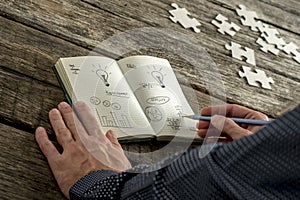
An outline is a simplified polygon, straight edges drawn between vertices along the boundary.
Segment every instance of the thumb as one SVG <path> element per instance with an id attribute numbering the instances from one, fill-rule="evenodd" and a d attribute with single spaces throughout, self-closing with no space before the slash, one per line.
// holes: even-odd
<path id="1" fill-rule="evenodd" d="M 108 130 L 110 131 L 107 131 L 106 136 L 110 141 L 110 142 L 114 144 L 114 145 L 121 146 L 119 142 L 118 141 L 117 137 L 113 131 L 112 130 Z"/>
<path id="2" fill-rule="evenodd" d="M 252 134 L 252 132 L 248 130 L 241 127 L 232 120 L 223 116 L 219 115 L 214 115 L 211 120 L 212 125 L 217 129 L 223 133 L 229 136 L 234 140 L 241 138 L 248 135 Z"/>

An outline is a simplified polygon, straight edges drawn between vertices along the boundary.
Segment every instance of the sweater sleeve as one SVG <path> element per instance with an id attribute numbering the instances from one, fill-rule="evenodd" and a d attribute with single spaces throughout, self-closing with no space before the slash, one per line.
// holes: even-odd
<path id="1" fill-rule="evenodd" d="M 227 144 L 205 145 L 184 153 L 168 165 L 162 168 L 158 168 L 164 161 L 158 162 L 156 167 L 158 170 L 141 173 L 130 173 L 128 172 L 116 173 L 109 171 L 99 171 L 91 173 L 81 179 L 71 188 L 70 193 L 71 199 L 181 199 L 281 199 L 297 199 L 300 195 L 300 172 L 299 168 L 300 164 L 300 105 L 292 111 L 283 115 L 267 126 L 251 136 L 245 137 Z"/>
<path id="2" fill-rule="evenodd" d="M 90 173 L 79 180 L 76 184 L 72 186 L 69 193 L 70 195 L 70 199 L 75 199 L 73 200 L 82 199 L 90 199 L 91 197 L 100 198 L 105 195 L 110 196 L 115 195 L 116 188 L 114 187 L 110 188 L 110 190 L 108 190 L 107 194 L 103 191 L 101 195 L 96 193 L 97 189 L 101 189 L 98 187 L 102 185 L 102 190 L 108 186 L 104 186 L 111 182 L 110 180 L 114 180 L 117 175 L 115 172 L 106 170 L 98 170 L 100 171 L 95 171 Z"/>

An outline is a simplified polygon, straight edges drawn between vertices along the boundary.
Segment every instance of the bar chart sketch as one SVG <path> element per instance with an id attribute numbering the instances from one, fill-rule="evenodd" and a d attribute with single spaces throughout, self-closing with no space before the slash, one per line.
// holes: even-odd
<path id="1" fill-rule="evenodd" d="M 97 114 L 100 121 L 100 124 L 104 127 L 109 127 L 126 128 L 132 128 L 132 127 L 128 119 L 127 115 L 123 114 L 117 114 L 114 112 L 110 112 L 110 114 L 108 115 L 100 115 L 97 109 L 96 110 Z"/>

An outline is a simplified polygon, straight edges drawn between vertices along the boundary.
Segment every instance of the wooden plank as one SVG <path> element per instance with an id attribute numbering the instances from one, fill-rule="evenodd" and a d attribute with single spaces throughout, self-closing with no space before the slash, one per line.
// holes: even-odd
<path id="1" fill-rule="evenodd" d="M 218 34 L 214 26 L 210 22 L 219 12 L 224 14 L 234 22 L 239 23 L 238 17 L 233 9 L 221 3 L 218 4 L 207 1 L 192 1 L 181 5 L 188 8 L 195 18 L 201 19 L 202 27 L 202 33 L 196 34 L 190 30 L 183 30 L 180 25 L 171 23 L 169 19 L 167 10 L 172 9 L 168 3 L 157 1 L 149 1 L 124 3 L 123 1 L 106 1 L 96 2 L 89 0 L 89 4 L 77 1 L 56 1 L 32 1 L 31 2 L 15 1 L 10 3 L 10 7 L 3 6 L 2 10 L 4 16 L 8 17 L 41 30 L 52 35 L 63 38 L 79 45 L 91 47 L 111 35 L 133 28 L 147 26 L 159 26 L 173 29 L 196 38 L 203 47 L 208 51 L 218 67 L 222 78 L 227 89 L 226 94 L 229 102 L 242 104 L 264 112 L 272 116 L 277 116 L 286 105 L 294 104 L 294 88 L 299 87 L 300 70 L 294 70 L 300 67 L 291 57 L 282 53 L 278 56 L 274 56 L 270 54 L 266 54 L 258 50 L 258 46 L 255 41 L 259 35 L 250 31 L 248 28 L 244 29 L 234 38 Z M 256 49 L 257 67 L 266 71 L 267 74 L 275 79 L 275 84 L 272 91 L 265 90 L 248 86 L 243 79 L 239 78 L 237 73 L 245 63 L 231 58 L 231 53 L 223 47 L 232 40 L 236 42 L 250 47 Z M 206 84 L 201 80 L 201 76 L 196 76 L 189 73 L 189 63 L 180 62 L 179 58 L 175 56 L 170 56 L 162 49 L 159 54 L 164 57 L 168 57 L 176 70 L 182 70 L 187 77 L 191 77 L 193 84 L 197 85 L 199 90 L 208 92 L 206 88 Z M 299 36 L 287 30 L 281 30 L 283 36 L 299 39 Z M 263 13 L 264 6 L 258 11 Z M 151 50 L 144 53 L 151 55 Z M 43 73 L 40 69 L 35 74 Z M 212 12 L 205 12 L 208 8 Z M 10 40 L 5 41 L 9 45 Z M 54 58 L 50 62 L 55 63 Z M 22 69 L 16 69 L 21 73 Z M 266 20 L 271 22 L 271 18 Z M 254 99 L 252 94 L 256 94 Z M 281 10 L 287 14 L 285 10 Z M 55 77 L 51 76 L 51 80 Z"/>
<path id="2" fill-rule="evenodd" d="M 157 26 L 169 28 L 173 28 L 178 26 L 173 25 L 168 18 L 169 14 L 167 11 L 172 9 L 169 2 L 152 0 L 144 1 L 132 1 L 128 2 L 120 1 L 103 1 L 85 0 L 84 2 L 78 1 L 44 1 L 33 0 L 29 2 L 17 1 L 6 3 L 2 6 L 2 15 L 8 17 L 56 36 L 61 37 L 69 41 L 86 46 L 93 47 L 109 36 L 129 29 L 147 26 Z M 234 1 L 230 0 L 214 1 L 189 1 L 189 3 L 182 3 L 181 6 L 189 9 L 193 16 L 203 23 L 204 34 L 208 31 L 211 35 L 211 20 L 215 17 L 217 13 L 222 13 L 232 20 L 237 21 L 239 18 L 234 10 L 238 4 L 244 2 L 250 9 L 255 10 L 264 21 L 274 24 L 276 24 L 286 30 L 293 30 L 294 33 L 300 34 L 299 26 L 300 20 L 298 17 L 299 12 L 296 8 L 300 4 L 295 1 L 290 0 L 283 4 L 278 1 L 270 5 L 259 1 Z M 204 36 L 199 34 L 201 38 Z M 288 17 L 289 20 L 284 20 Z M 277 12 L 270 12 L 273 10 Z"/>
<path id="3" fill-rule="evenodd" d="M 227 8 L 231 10 L 235 10 L 239 4 L 245 5 L 248 9 L 256 12 L 259 18 L 268 23 L 272 24 L 281 29 L 284 29 L 295 33 L 300 34 L 300 26 L 299 28 L 300 21 L 299 17 L 300 13 L 299 6 L 300 8 L 300 2 L 297 0 L 289 0 L 285 1 L 275 0 L 254 0 L 256 1 L 250 0 L 208 0 L 217 5 Z"/>
<path id="4" fill-rule="evenodd" d="M 49 130 L 51 129 L 49 124 L 48 117 L 48 111 L 56 106 L 60 102 L 66 100 L 62 90 L 60 88 L 49 85 L 37 80 L 17 74 L 11 73 L 10 71 L 6 71 L 0 68 L 0 83 L 1 87 L 0 106 L 0 114 L 1 118 L 9 123 L 14 123 L 18 126 L 23 126 L 23 129 L 27 129 L 31 130 L 40 125 L 44 125 Z M 202 93 L 194 91 L 196 92 L 193 94 L 186 94 L 193 97 L 191 103 L 195 109 L 203 107 L 210 104 L 211 97 Z M 186 89 L 185 89 L 185 91 L 191 91 Z M 198 97 L 199 101 L 196 101 Z"/>
<path id="5" fill-rule="evenodd" d="M 74 1 L 60 1 L 54 0 L 48 1 L 45 0 L 41 1 L 32 1 L 28 2 L 16 1 L 5 3 L 3 2 L 1 8 L 1 15 L 13 19 L 35 28 L 75 43 L 87 47 L 91 47 L 91 40 L 94 45 L 100 41 L 100 38 L 104 38 L 120 30 L 124 30 L 128 24 L 115 23 L 111 23 L 109 19 L 113 18 L 114 14 L 107 12 L 98 10 L 85 3 L 78 0 Z"/>
<path id="6" fill-rule="evenodd" d="M 0 17 L 0 31 L 1 35 L 0 40 L 0 49 L 1 53 L 0 58 L 1 66 L 8 68 L 36 79 L 56 85 L 59 85 L 53 72 L 52 67 L 59 57 L 67 57 L 83 55 L 87 55 L 88 51 L 85 49 L 50 35 L 44 33 L 7 19 Z"/>
<path id="7" fill-rule="evenodd" d="M 1 123 L 0 126 L 0 183 L 0 193 L 1 199 L 13 200 L 24 199 L 24 200 L 31 199 L 65 199 L 59 189 L 49 167 L 46 159 L 43 155 L 35 141 L 34 135 L 6 125 Z M 159 149 L 167 144 L 162 142 L 159 146 L 156 142 L 143 142 L 145 143 L 123 145 L 123 147 L 126 151 L 133 152 L 147 152 Z M 146 155 L 141 154 L 136 160 L 132 160 L 133 164 L 147 163 L 152 164 L 153 162 L 152 158 Z M 181 149 L 179 145 L 177 149 Z M 171 150 L 169 148 L 170 153 L 171 155 Z M 157 158 L 153 159 L 157 161 Z"/>
<path id="8" fill-rule="evenodd" d="M 0 83 L 1 87 L 0 106 L 0 113 L 1 119 L 16 126 L 25 130 L 31 130 L 39 125 L 45 125 L 49 130 L 50 128 L 47 114 L 50 109 L 56 106 L 59 102 L 65 100 L 64 95 L 61 89 L 57 87 L 52 86 L 31 78 L 6 71 L 0 68 Z"/>
<path id="9" fill-rule="evenodd" d="M 65 199 L 60 191 L 52 174 L 45 158 L 38 148 L 33 135 L 28 133 L 3 124 L 0 124 L 0 166 L 0 193 L 1 199 L 6 199 L 8 200 L 13 199 L 17 200 L 18 199 Z"/>
<path id="10" fill-rule="evenodd" d="M 260 36 L 245 27 L 234 37 L 220 35 L 210 21 L 220 12 L 232 21 L 240 25 L 239 19 L 234 10 L 236 5 L 241 3 L 256 11 L 264 21 L 275 26 L 286 41 L 293 41 L 299 46 L 300 36 L 299 1 L 295 0 L 282 1 L 278 0 L 263 0 L 259 1 L 243 0 L 206 0 L 180 2 L 180 6 L 185 7 L 202 23 L 201 33 L 197 34 L 189 30 L 183 30 L 179 24 L 173 24 L 169 19 L 170 2 L 154 0 L 139 1 L 135 0 L 131 1 L 57 0 L 35 0 L 27 1 L 15 0 L 7 2 L 0 2 L 0 49 L 1 53 L 0 58 L 1 63 L 0 74 L 0 119 L 2 123 L 0 126 L 0 177 L 0 197 L 7 199 L 63 199 L 44 158 L 34 141 L 32 132 L 36 126 L 42 125 L 50 130 L 47 112 L 61 101 L 65 99 L 62 91 L 59 87 L 51 67 L 59 57 L 86 55 L 100 42 L 114 35 L 130 29 L 144 27 L 162 27 L 171 29 L 195 38 L 209 53 L 218 67 L 226 88 L 227 101 L 244 105 L 261 111 L 275 118 L 283 110 L 294 106 L 300 102 L 299 79 L 300 75 L 299 64 L 293 61 L 291 57 L 282 53 L 278 57 L 258 51 L 259 47 L 254 41 Z M 231 40 L 255 49 L 258 68 L 265 70 L 276 81 L 272 91 L 250 87 L 242 80 L 236 74 L 245 63 L 231 58 L 231 54 L 223 46 Z M 152 50 L 147 49 L 129 53 L 128 55 L 143 54 L 164 57 L 170 61 L 176 72 L 183 74 L 180 80 L 183 86 L 189 81 L 196 90 L 197 101 L 193 96 L 193 104 L 199 104 L 199 108 L 210 104 L 211 100 L 204 77 L 210 71 L 205 71 L 197 74 L 189 62 L 164 50 Z M 123 145 L 125 150 L 137 152 L 147 152 L 159 149 L 162 145 L 155 143 L 138 145 L 134 144 Z M 158 43 L 163 40 L 162 36 L 156 39 Z M 5 123 L 18 128 L 18 129 L 2 124 Z M 151 162 L 150 158 L 144 162 Z"/>

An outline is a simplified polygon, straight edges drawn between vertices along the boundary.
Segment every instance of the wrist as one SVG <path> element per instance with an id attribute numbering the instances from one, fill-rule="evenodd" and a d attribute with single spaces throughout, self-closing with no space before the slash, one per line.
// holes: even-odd
<path id="1" fill-rule="evenodd" d="M 109 170 L 96 170 L 98 171 L 93 171 L 81 178 L 71 187 L 69 191 L 70 199 L 77 199 L 83 196 L 87 191 L 88 190 L 98 182 L 110 176 L 118 174 L 119 173 Z"/>

